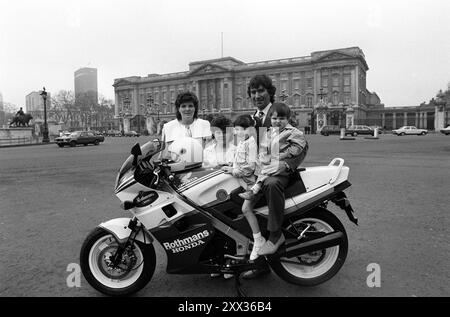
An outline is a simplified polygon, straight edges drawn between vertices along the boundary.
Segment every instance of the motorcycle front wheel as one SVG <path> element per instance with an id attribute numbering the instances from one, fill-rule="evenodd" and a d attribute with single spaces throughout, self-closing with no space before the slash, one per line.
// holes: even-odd
<path id="1" fill-rule="evenodd" d="M 109 232 L 102 228 L 96 228 L 88 235 L 83 244 L 80 253 L 80 265 L 84 276 L 90 285 L 101 293 L 111 296 L 124 296 L 132 294 L 142 289 L 151 279 L 154 273 L 156 264 L 156 256 L 154 248 L 152 244 L 145 244 L 135 241 L 133 245 L 126 248 L 118 264 L 113 265 L 113 258 L 117 251 L 119 244 L 113 235 Z"/>
<path id="2" fill-rule="evenodd" d="M 348 252 L 348 240 L 346 232 L 342 224 L 337 217 L 327 210 L 323 208 L 317 208 L 302 215 L 295 219 L 291 219 L 292 224 L 287 225 L 286 229 L 296 235 L 304 230 L 309 226 L 305 233 L 306 238 L 322 233 L 329 233 L 335 231 L 339 231 L 343 233 L 343 238 L 340 244 L 332 247 L 316 251 L 291 258 L 281 257 L 278 261 L 269 262 L 275 273 L 284 280 L 290 283 L 303 286 L 314 286 L 323 283 L 331 278 L 337 273 L 344 263 Z"/>

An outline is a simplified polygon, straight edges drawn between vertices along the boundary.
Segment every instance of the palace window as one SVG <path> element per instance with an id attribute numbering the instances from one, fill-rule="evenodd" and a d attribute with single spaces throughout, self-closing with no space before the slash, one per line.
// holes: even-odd
<path id="1" fill-rule="evenodd" d="M 345 86 L 349 86 L 351 84 L 350 75 L 345 75 L 344 78 L 344 84 Z"/>
<path id="2" fill-rule="evenodd" d="M 332 83 L 333 87 L 338 87 L 339 85 L 339 77 L 338 75 L 334 75 L 332 79 Z"/>
<path id="3" fill-rule="evenodd" d="M 306 80 L 306 84 L 307 88 L 312 88 L 313 86 L 313 78 L 307 78 Z"/>
<path id="4" fill-rule="evenodd" d="M 298 95 L 294 95 L 294 106 L 300 106 L 300 96 Z"/>
<path id="5" fill-rule="evenodd" d="M 338 104 L 339 100 L 339 96 L 338 92 L 334 92 L 333 95 L 333 104 L 336 105 Z"/>
<path id="6" fill-rule="evenodd" d="M 300 88 L 300 80 L 298 79 L 294 79 L 294 89 L 299 90 Z"/>
<path id="7" fill-rule="evenodd" d="M 345 94 L 344 98 L 344 102 L 347 106 L 348 105 L 351 103 L 351 98 L 350 94 Z"/>
<path id="8" fill-rule="evenodd" d="M 306 100 L 306 105 L 308 108 L 312 108 L 313 104 L 313 96 L 311 95 L 307 95 Z"/>

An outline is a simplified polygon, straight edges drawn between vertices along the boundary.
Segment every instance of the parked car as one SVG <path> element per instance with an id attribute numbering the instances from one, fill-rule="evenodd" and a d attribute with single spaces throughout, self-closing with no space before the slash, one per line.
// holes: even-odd
<path id="1" fill-rule="evenodd" d="M 125 132 L 124 135 L 124 136 L 131 137 L 138 137 L 141 135 L 135 131 L 127 131 L 129 132 Z"/>
<path id="2" fill-rule="evenodd" d="M 335 125 L 325 125 L 320 132 L 322 135 L 327 136 L 331 134 L 340 134 L 340 132 L 341 128 L 339 126 Z"/>
<path id="3" fill-rule="evenodd" d="M 446 135 L 450 135 L 450 125 L 445 128 L 440 130 L 440 132 Z"/>
<path id="4" fill-rule="evenodd" d="M 413 126 L 402 126 L 402 127 L 398 129 L 392 130 L 392 133 L 398 136 L 409 135 L 426 135 L 428 132 L 428 130 L 424 129 L 418 129 L 417 127 Z"/>
<path id="5" fill-rule="evenodd" d="M 71 135 L 66 136 L 62 136 L 55 139 L 55 141 L 59 147 L 63 147 L 66 145 L 70 145 L 68 146 L 74 147 L 79 144 L 82 144 L 86 146 L 91 143 L 95 145 L 98 145 L 99 143 L 104 141 L 104 137 L 100 135 L 95 135 L 93 132 L 89 131 L 76 131 L 69 134 Z"/>
<path id="6" fill-rule="evenodd" d="M 353 125 L 355 126 L 351 126 L 345 130 L 345 134 L 346 136 L 349 135 L 355 136 L 360 135 L 374 135 L 374 130 L 368 126 L 364 125 Z"/>
<path id="7" fill-rule="evenodd" d="M 112 137 L 118 136 L 122 136 L 121 132 L 118 130 L 108 130 L 105 134 L 105 136 L 114 136 Z"/>

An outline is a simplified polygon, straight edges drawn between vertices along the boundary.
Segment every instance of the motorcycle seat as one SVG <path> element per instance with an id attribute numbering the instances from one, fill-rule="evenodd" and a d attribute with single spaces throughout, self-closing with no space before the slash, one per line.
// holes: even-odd
<path id="1" fill-rule="evenodd" d="M 301 177 L 301 172 L 306 170 L 304 168 L 298 168 L 296 172 L 291 175 L 289 183 L 285 191 L 285 199 L 300 195 L 306 192 L 306 188 Z M 230 199 L 236 203 L 241 205 L 244 200 L 237 195 L 245 190 L 241 187 L 232 192 L 230 195 Z M 261 197 L 256 204 L 254 208 L 262 207 L 267 205 L 267 202 L 263 194 L 261 194 Z"/>

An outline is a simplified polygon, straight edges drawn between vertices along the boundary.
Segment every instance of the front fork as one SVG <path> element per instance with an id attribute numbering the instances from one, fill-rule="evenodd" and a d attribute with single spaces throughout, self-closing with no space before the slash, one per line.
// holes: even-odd
<path id="1" fill-rule="evenodd" d="M 138 226 L 138 221 L 136 217 L 133 217 L 129 222 L 128 227 L 131 231 L 131 232 L 129 236 L 125 242 L 123 243 L 118 242 L 119 244 L 116 252 L 110 257 L 111 265 L 114 269 L 115 268 L 121 263 L 123 254 L 125 250 L 129 247 L 134 248 L 134 243 L 136 239 L 137 236 L 141 230 L 143 230 L 142 226 Z"/>

